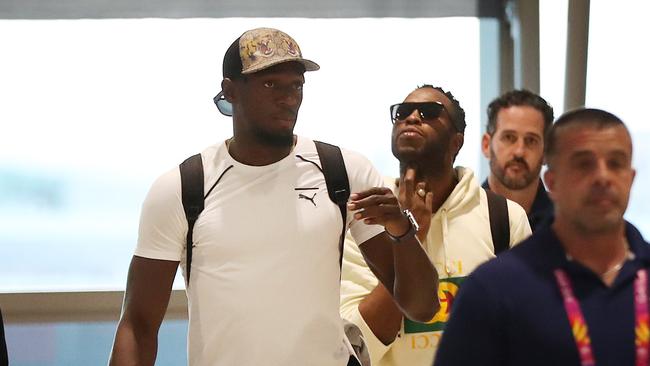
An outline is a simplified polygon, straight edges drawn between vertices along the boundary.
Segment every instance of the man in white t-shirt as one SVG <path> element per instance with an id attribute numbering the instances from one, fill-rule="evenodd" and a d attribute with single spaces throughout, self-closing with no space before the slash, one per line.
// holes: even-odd
<path id="1" fill-rule="evenodd" d="M 190 365 L 354 365 L 338 311 L 340 266 L 339 237 L 344 223 L 358 243 L 369 266 L 392 295 L 401 310 L 415 320 L 428 320 L 435 312 L 435 270 L 415 235 L 417 228 L 408 210 L 403 211 L 391 191 L 383 187 L 380 175 L 364 157 L 351 151 L 342 151 L 352 194 L 348 203 L 348 222 L 342 223 L 339 207 L 329 199 L 314 141 L 292 134 L 303 95 L 304 72 L 318 70 L 318 64 L 303 58 L 296 42 L 289 35 L 274 29 L 260 28 L 246 32 L 233 43 L 224 55 L 222 90 L 215 102 L 229 104 L 233 118 L 233 137 L 208 148 L 201 153 L 204 170 L 205 206 L 193 229 L 193 259 L 187 289 L 189 308 L 188 355 Z M 174 277 L 179 264 L 186 276 L 184 249 L 188 227 L 182 205 L 179 169 L 173 169 L 160 177 L 153 185 L 143 205 L 137 247 L 130 268 L 122 315 L 116 334 L 110 365 L 153 365 L 156 356 L 157 333 L 166 309 Z"/>

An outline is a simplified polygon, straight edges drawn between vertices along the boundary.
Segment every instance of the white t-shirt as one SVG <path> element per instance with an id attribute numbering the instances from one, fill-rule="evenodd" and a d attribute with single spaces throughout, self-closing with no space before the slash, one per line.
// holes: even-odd
<path id="1" fill-rule="evenodd" d="M 313 141 L 300 137 L 293 151 L 285 158 L 268 166 L 247 166 L 233 160 L 223 142 L 203 150 L 205 193 L 223 175 L 205 201 L 205 208 L 195 224 L 191 280 L 187 290 L 189 309 L 188 355 L 190 365 L 345 365 L 349 356 L 344 340 L 343 328 L 338 310 L 340 286 L 339 250 L 338 245 L 342 222 L 339 209 L 329 198 L 324 177 L 317 166 L 321 165 Z M 187 224 L 182 206 L 179 169 L 175 168 L 160 177 L 153 185 L 143 205 L 136 256 L 180 262 L 185 275 L 185 244 Z M 383 185 L 382 178 L 367 159 L 358 154 L 342 150 L 352 193 Z M 355 240 L 362 243 L 380 233 L 384 228 L 355 221 L 348 211 L 347 223 Z"/>

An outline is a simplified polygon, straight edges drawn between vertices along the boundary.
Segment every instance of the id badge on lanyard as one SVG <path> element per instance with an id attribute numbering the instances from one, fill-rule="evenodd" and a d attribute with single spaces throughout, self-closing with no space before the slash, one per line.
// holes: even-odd
<path id="1" fill-rule="evenodd" d="M 574 295 L 570 279 L 564 270 L 560 269 L 556 269 L 554 273 L 556 281 L 562 296 L 564 305 L 578 351 L 582 366 L 594 366 L 595 364 L 588 328 L 578 301 Z M 648 366 L 649 356 L 650 334 L 648 312 L 648 296 L 647 291 L 648 275 L 646 269 L 640 269 L 636 274 L 636 278 L 634 282 L 635 331 L 636 366 Z"/>

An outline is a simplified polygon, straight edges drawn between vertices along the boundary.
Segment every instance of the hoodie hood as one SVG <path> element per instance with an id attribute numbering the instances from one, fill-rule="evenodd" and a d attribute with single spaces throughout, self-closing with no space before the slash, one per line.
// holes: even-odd
<path id="1" fill-rule="evenodd" d="M 458 166 L 454 169 L 458 182 L 448 197 L 434 216 L 444 210 L 448 216 L 453 217 L 465 212 L 473 206 L 480 204 L 480 187 L 472 170 L 468 168 Z M 396 196 L 399 191 L 397 185 L 400 178 L 384 177 L 384 185 L 391 188 Z"/>
<path id="2" fill-rule="evenodd" d="M 473 207 L 480 204 L 480 187 L 472 170 L 468 168 L 457 166 L 455 170 L 458 182 L 452 191 L 449 196 L 441 206 L 436 215 L 444 210 L 448 218 L 452 218 L 464 212 L 466 212 Z"/>

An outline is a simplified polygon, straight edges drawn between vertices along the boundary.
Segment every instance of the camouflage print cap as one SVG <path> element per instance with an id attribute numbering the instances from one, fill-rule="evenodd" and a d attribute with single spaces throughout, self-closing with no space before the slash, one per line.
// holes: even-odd
<path id="1" fill-rule="evenodd" d="M 306 71 L 313 71 L 317 70 L 321 67 L 314 62 L 303 58 L 299 47 L 296 41 L 287 34 L 279 30 L 270 28 L 259 28 L 247 31 L 239 38 L 239 51 L 242 67 L 241 74 L 248 74 L 254 73 L 284 62 L 295 61 L 304 65 Z"/>

